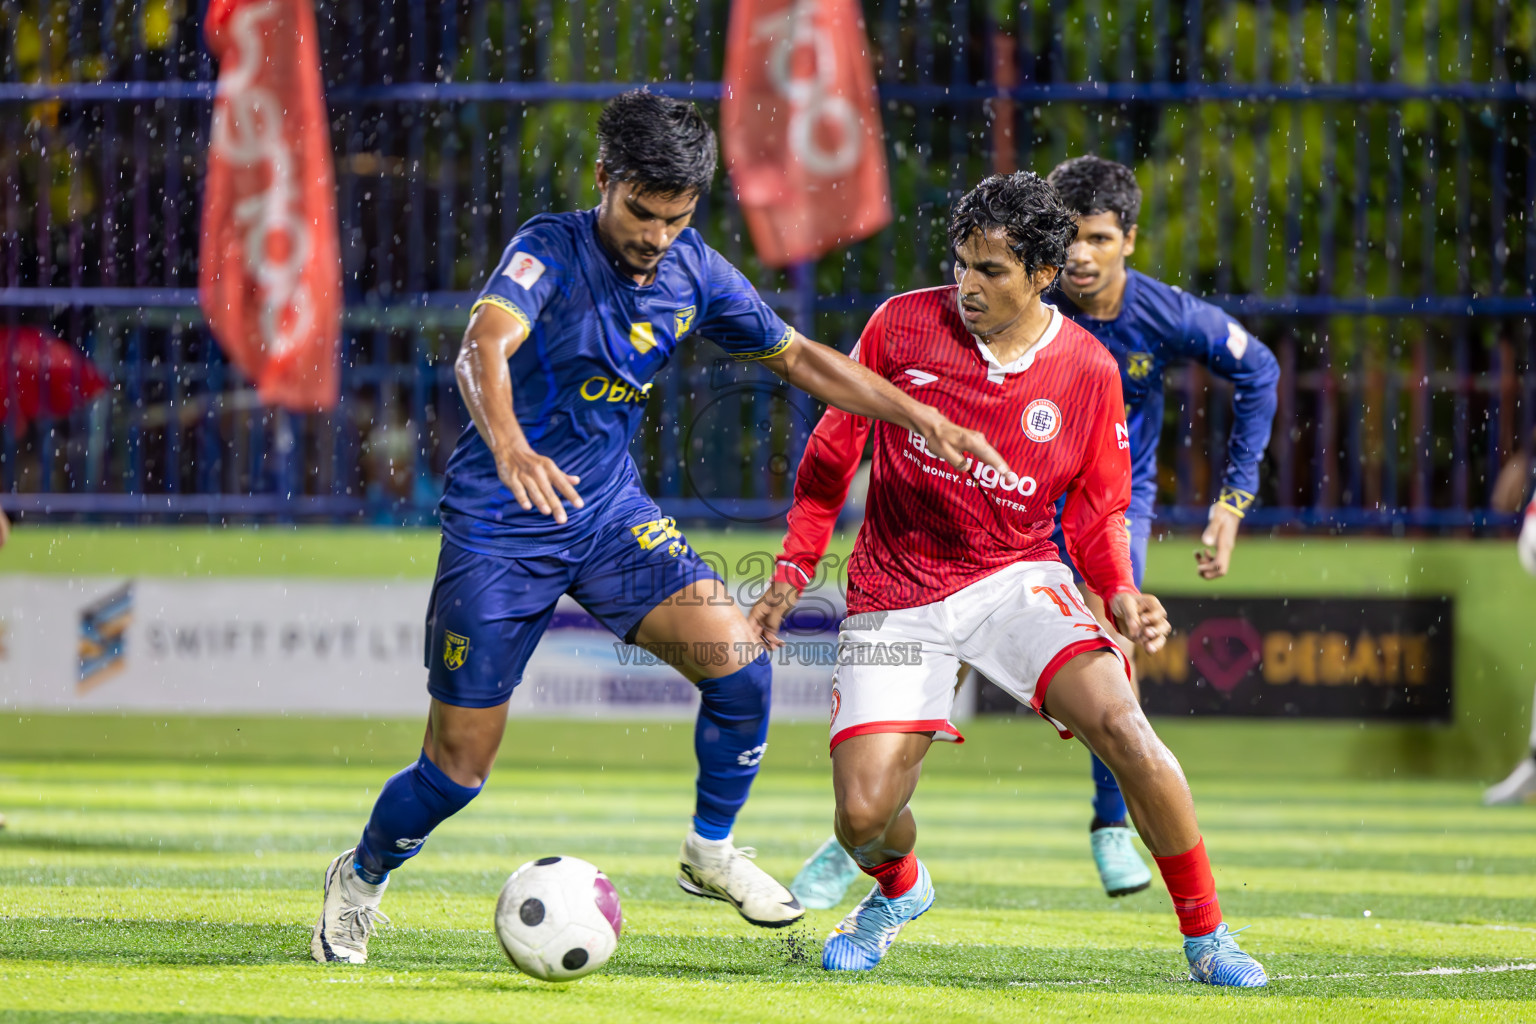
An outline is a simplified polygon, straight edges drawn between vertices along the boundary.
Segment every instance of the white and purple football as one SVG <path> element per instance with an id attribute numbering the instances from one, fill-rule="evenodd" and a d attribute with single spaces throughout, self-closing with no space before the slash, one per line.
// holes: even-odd
<path id="1" fill-rule="evenodd" d="M 589 862 L 572 857 L 548 856 L 524 864 L 513 873 L 502 888 L 496 908 L 495 927 L 501 946 L 513 965 L 527 975 L 545 981 L 571 981 L 600 968 L 614 952 L 623 926 L 619 897 L 607 876 Z"/>

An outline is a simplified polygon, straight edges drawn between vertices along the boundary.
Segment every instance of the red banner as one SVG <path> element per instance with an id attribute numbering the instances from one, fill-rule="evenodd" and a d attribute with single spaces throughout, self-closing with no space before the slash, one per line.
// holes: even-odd
<path id="1" fill-rule="evenodd" d="M 892 220 L 882 129 L 866 34 L 858 0 L 734 0 L 726 49 L 722 126 L 724 152 L 755 247 L 762 261 L 776 267 L 817 258 L 829 251 L 873 234 Z"/>
<path id="2" fill-rule="evenodd" d="M 210 50 L 220 63 L 205 186 L 199 290 L 201 308 L 225 353 L 255 384 L 262 401 L 298 411 L 329 410 L 337 400 L 342 294 L 332 158 L 313 11 L 308 0 L 211 0 L 204 29 Z"/>

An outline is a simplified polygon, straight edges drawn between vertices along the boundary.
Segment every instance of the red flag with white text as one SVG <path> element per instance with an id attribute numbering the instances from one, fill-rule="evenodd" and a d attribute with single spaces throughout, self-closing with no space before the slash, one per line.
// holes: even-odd
<path id="1" fill-rule="evenodd" d="M 767 265 L 778 266 L 809 260 L 873 234 L 892 220 L 881 117 L 859 0 L 733 0 L 727 44 L 721 120 L 724 153 L 757 254 Z"/>
<path id="2" fill-rule="evenodd" d="M 212 331 L 229 359 L 255 383 L 261 400 L 297 411 L 329 410 L 337 401 L 342 292 L 332 152 L 324 100 L 314 13 L 309 0 L 211 0 L 205 23 L 206 40 L 219 66 L 205 185 L 198 299 Z"/>

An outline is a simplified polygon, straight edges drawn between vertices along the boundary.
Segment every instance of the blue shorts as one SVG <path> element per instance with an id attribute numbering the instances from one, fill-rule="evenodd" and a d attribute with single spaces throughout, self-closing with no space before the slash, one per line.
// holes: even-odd
<path id="1" fill-rule="evenodd" d="M 1127 516 L 1127 522 L 1130 529 L 1130 554 L 1134 583 L 1139 589 L 1142 585 L 1145 569 L 1147 549 L 1150 535 L 1151 517 L 1135 517 Z M 1052 540 L 1058 550 L 1060 559 L 1073 573 L 1074 581 L 1080 584 L 1084 582 L 1083 578 L 1076 568 L 1067 551 L 1060 519 L 1058 518 L 1055 524 Z"/>
<path id="2" fill-rule="evenodd" d="M 462 707 L 492 707 L 506 702 L 521 679 L 528 659 L 549 624 L 561 594 L 568 594 L 616 636 L 630 642 L 643 617 L 661 602 L 696 581 L 721 578 L 691 547 L 678 528 L 638 486 L 621 489 L 608 503 L 602 522 L 590 536 L 566 549 L 546 554 L 512 557 L 472 552 L 444 538 L 427 612 L 425 657 L 430 695 L 446 704 Z"/>

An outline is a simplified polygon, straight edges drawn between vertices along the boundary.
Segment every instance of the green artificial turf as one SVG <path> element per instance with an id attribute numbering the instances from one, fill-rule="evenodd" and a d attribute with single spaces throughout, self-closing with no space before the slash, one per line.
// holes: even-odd
<path id="1" fill-rule="evenodd" d="M 965 746 L 935 748 L 914 806 L 939 899 L 872 975 L 826 975 L 815 962 L 820 940 L 858 894 L 789 933 L 753 929 L 724 905 L 688 898 L 671 881 L 692 795 L 691 728 L 664 724 L 514 722 L 487 791 L 394 876 L 384 909 L 394 921 L 375 938 L 367 966 L 313 965 L 306 953 L 325 862 L 354 841 L 380 783 L 415 754 L 419 722 L 12 715 L 0 720 L 0 874 L 0 1021 L 31 1024 L 218 1021 L 691 1021 L 1210 1020 L 1273 1021 L 1536 1020 L 1536 807 L 1483 809 L 1470 782 L 1344 779 L 1336 749 L 1345 727 L 1292 724 L 1288 746 L 1256 741 L 1274 728 L 1175 723 L 1161 729 L 1189 772 L 1228 919 L 1276 978 L 1265 992 L 1220 992 L 1185 982 L 1174 919 L 1160 887 L 1117 901 L 1101 895 L 1087 851 L 1088 783 L 1084 752 L 1025 718 L 969 723 Z M 513 867 L 549 852 L 589 858 L 611 874 L 624 900 L 626 934 L 606 969 L 575 984 L 549 986 L 515 974 L 489 931 L 496 890 Z M 765 868 L 786 880 L 827 832 L 831 804 L 824 727 L 775 727 L 763 772 L 737 830 Z"/>

